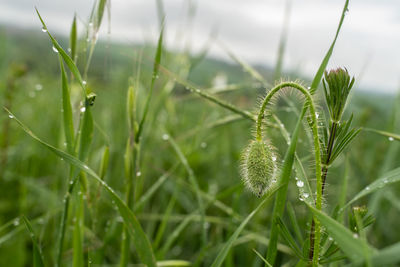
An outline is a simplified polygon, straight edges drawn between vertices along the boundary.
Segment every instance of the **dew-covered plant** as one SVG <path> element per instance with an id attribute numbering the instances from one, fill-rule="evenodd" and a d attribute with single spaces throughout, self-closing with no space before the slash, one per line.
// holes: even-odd
<path id="1" fill-rule="evenodd" d="M 363 172 L 375 171 L 377 162 L 354 163 L 362 153 L 377 153 L 368 147 L 359 147 L 364 137 L 352 142 L 362 130 L 378 134 L 391 141 L 400 140 L 400 135 L 391 133 L 396 130 L 400 110 L 393 112 L 392 126 L 388 131 L 352 127 L 354 108 L 348 104 L 355 80 L 345 68 L 326 70 L 350 2 L 346 0 L 335 36 L 312 80 L 308 82 L 282 80 L 274 86 L 267 78 L 224 47 L 225 52 L 243 69 L 243 81 L 216 88 L 203 89 L 188 79 L 201 80 L 208 86 L 207 76 L 196 72 L 209 48 L 208 43 L 196 57 L 190 57 L 189 41 L 183 53 L 169 52 L 163 45 L 163 40 L 168 31 L 164 23 L 163 0 L 157 0 L 160 32 L 156 46 L 147 48 L 151 57 L 144 50 L 132 55 L 134 72 L 130 61 L 126 77 L 120 74 L 119 65 L 110 82 L 97 82 L 89 65 L 97 63 L 95 47 L 102 18 L 110 4 L 109 0 L 97 0 L 94 5 L 83 34 L 79 34 L 80 21 L 74 15 L 69 42 L 58 42 L 38 12 L 44 35 L 50 38 L 48 53 L 58 60 L 61 77 L 55 76 L 60 102 L 43 96 L 46 109 L 62 110 L 54 121 L 39 108 L 39 99 L 35 99 L 25 106 L 33 106 L 32 113 L 48 116 L 58 141 L 39 138 L 19 118 L 24 116 L 24 109 L 18 100 L 18 92 L 6 92 L 5 110 L 9 114 L 1 137 L 12 138 L 10 127 L 17 125 L 40 146 L 31 146 L 31 140 L 15 139 L 23 145 L 2 142 L 2 156 L 0 178 L 18 177 L 20 198 L 11 200 L 18 217 L 0 226 L 0 254 L 14 238 L 22 243 L 16 250 L 26 257 L 24 265 L 43 266 L 130 266 L 134 263 L 149 266 L 278 266 L 393 266 L 400 262 L 400 244 L 386 245 L 397 232 L 386 227 L 391 218 L 399 218 L 396 214 L 386 217 L 388 203 L 379 204 L 383 200 L 400 207 L 393 184 L 400 181 L 400 168 L 389 168 L 399 157 L 394 142 L 390 142 L 386 165 L 378 179 L 372 174 L 373 183 L 364 178 Z M 279 79 L 282 72 L 287 29 L 283 29 L 274 78 Z M 27 74 L 17 72 L 11 74 L 9 90 L 14 90 Z M 34 150 L 26 168 L 19 163 L 18 148 L 24 156 Z M 255 113 L 250 111 L 252 101 L 261 91 L 265 92 Z M 360 186 L 366 186 L 348 201 L 347 196 Z M 369 195 L 372 203 L 354 203 Z M 357 113 L 354 124 L 362 125 L 361 114 Z M 300 97 L 292 99 L 284 92 L 296 92 Z M 42 121 L 32 121 L 32 127 L 42 127 Z M 194 7 L 189 0 L 189 23 Z M 29 204 L 26 191 L 36 199 Z M 42 147 L 50 151 L 49 155 L 44 155 Z M 62 48 L 65 43 L 69 43 L 69 49 Z M 367 241 L 373 235 L 373 245 Z M 17 234 L 23 228 L 25 235 Z M 377 226 L 378 232 L 369 231 Z M 126 59 L 132 54 L 130 47 Z M 98 173 L 90 166 L 97 166 Z M 356 149 L 347 149 L 350 144 Z"/>

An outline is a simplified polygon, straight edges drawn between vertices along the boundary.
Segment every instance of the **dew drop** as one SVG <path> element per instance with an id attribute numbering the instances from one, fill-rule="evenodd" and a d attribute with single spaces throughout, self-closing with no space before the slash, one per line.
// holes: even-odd
<path id="1" fill-rule="evenodd" d="M 202 142 L 200 145 L 201 148 L 205 149 L 207 147 L 207 143 L 206 142 Z"/>
<path id="2" fill-rule="evenodd" d="M 84 79 L 82 82 L 83 85 L 86 85 L 87 83 Z"/>
<path id="3" fill-rule="evenodd" d="M 71 186 L 73 183 L 72 179 L 69 183 Z"/>
<path id="4" fill-rule="evenodd" d="M 58 53 L 58 51 L 56 47 L 54 46 L 52 46 L 52 50 L 56 53 Z"/>
<path id="5" fill-rule="evenodd" d="M 14 226 L 18 226 L 20 223 L 20 219 L 18 218 L 14 220 L 13 224 Z"/>
<path id="6" fill-rule="evenodd" d="M 297 186 L 301 188 L 302 187 L 304 186 L 304 182 L 300 180 L 299 179 L 296 183 Z"/>
<path id="7" fill-rule="evenodd" d="M 315 115 L 318 120 L 319 117 L 319 113 L 316 112 Z"/>
<path id="8" fill-rule="evenodd" d="M 86 108 L 85 107 L 81 107 L 80 110 L 83 114 L 86 110 Z"/>
<path id="9" fill-rule="evenodd" d="M 384 179 L 383 182 L 385 184 L 387 184 L 389 182 L 388 179 Z"/>
<path id="10" fill-rule="evenodd" d="M 310 86 L 306 88 L 309 90 L 312 88 Z"/>
<path id="11" fill-rule="evenodd" d="M 354 238 L 358 238 L 359 237 L 357 233 L 354 233 L 353 236 Z"/>
<path id="12" fill-rule="evenodd" d="M 200 93 L 201 91 L 198 89 L 195 90 L 196 93 Z"/>
<path id="13" fill-rule="evenodd" d="M 40 30 L 42 30 L 42 32 L 46 33 L 47 31 L 48 30 L 44 27 Z"/>
<path id="14" fill-rule="evenodd" d="M 389 137 L 388 140 L 390 141 L 394 141 L 394 138 L 393 137 Z"/>
<path id="15" fill-rule="evenodd" d="M 309 197 L 309 194 L 307 193 L 303 193 L 304 200 L 305 199 Z"/>
<path id="16" fill-rule="evenodd" d="M 299 199 L 300 201 L 304 201 L 304 200 L 300 195 Z"/>
<path id="17" fill-rule="evenodd" d="M 296 182 L 298 180 L 300 179 L 297 177 L 295 177 Z"/>
<path id="18" fill-rule="evenodd" d="M 333 241 L 333 238 L 332 237 L 328 237 L 329 242 L 330 241 Z"/>
<path id="19" fill-rule="evenodd" d="M 14 116 L 10 114 L 7 116 L 12 119 L 14 118 Z"/>
<path id="20" fill-rule="evenodd" d="M 368 186 L 364 189 L 368 191 L 369 189 L 370 191 L 370 187 Z"/>
<path id="21" fill-rule="evenodd" d="M 137 177 L 140 177 L 142 174 L 139 170 L 136 174 Z"/>
<path id="22" fill-rule="evenodd" d="M 86 165 L 84 165 L 84 168 L 87 170 L 89 170 L 89 167 Z"/>
<path id="23" fill-rule="evenodd" d="M 167 140 L 169 139 L 169 135 L 167 134 L 163 134 L 162 137 L 162 139 L 166 141 Z"/>
<path id="24" fill-rule="evenodd" d="M 274 156 L 272 156 L 272 161 L 276 162 L 275 161 L 278 159 Z"/>

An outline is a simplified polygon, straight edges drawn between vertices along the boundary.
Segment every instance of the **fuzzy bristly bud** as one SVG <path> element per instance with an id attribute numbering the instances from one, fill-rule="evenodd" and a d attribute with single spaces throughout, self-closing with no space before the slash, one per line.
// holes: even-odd
<path id="1" fill-rule="evenodd" d="M 242 169 L 242 178 L 245 184 L 253 193 L 259 197 L 261 197 L 274 181 L 274 177 L 276 168 L 276 157 L 273 148 L 268 144 L 262 141 L 256 140 L 252 140 L 244 152 L 243 158 Z"/>
<path id="2" fill-rule="evenodd" d="M 354 84 L 354 76 L 352 79 L 349 75 L 347 69 L 343 68 L 337 68 L 324 73 L 323 86 L 324 88 L 326 101 L 328 106 L 331 118 L 334 121 L 340 121 L 349 93 Z"/>

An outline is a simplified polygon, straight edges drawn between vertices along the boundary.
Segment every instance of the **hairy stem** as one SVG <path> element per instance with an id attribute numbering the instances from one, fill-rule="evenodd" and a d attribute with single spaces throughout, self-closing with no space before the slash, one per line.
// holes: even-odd
<path id="1" fill-rule="evenodd" d="M 338 124 L 337 122 L 333 122 L 330 129 L 328 144 L 326 151 L 327 156 L 325 160 L 324 165 L 322 168 L 322 188 L 321 193 L 323 198 L 323 196 L 325 187 L 326 179 L 328 171 L 328 167 L 330 163 L 331 154 L 333 149 L 333 145 L 335 140 L 337 129 Z M 315 242 L 315 223 L 314 218 L 312 221 L 310 233 L 310 241 L 309 258 L 310 262 L 313 259 Z"/>
<path id="2" fill-rule="evenodd" d="M 321 174 L 321 162 L 320 147 L 317 126 L 317 119 L 315 111 L 315 106 L 312 99 L 310 92 L 302 86 L 297 83 L 293 82 L 284 82 L 272 88 L 265 98 L 259 111 L 256 123 L 257 126 L 256 131 L 256 136 L 257 140 L 262 140 L 262 123 L 267 105 L 275 93 L 284 88 L 290 87 L 299 90 L 306 97 L 307 103 L 310 109 L 310 113 L 312 121 L 311 128 L 313 136 L 314 148 L 314 153 L 316 165 L 316 169 L 315 173 L 317 182 L 317 187 L 316 208 L 321 211 L 322 207 L 322 190 L 323 184 Z M 314 241 L 315 239 L 314 252 L 313 265 L 316 266 L 318 265 L 319 250 L 319 246 L 321 234 L 319 221 L 314 219 L 315 223 L 315 234 Z"/>

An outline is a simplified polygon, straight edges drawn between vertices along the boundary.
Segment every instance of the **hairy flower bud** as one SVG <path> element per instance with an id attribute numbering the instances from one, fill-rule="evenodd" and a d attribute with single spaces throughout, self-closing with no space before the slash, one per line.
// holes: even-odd
<path id="1" fill-rule="evenodd" d="M 330 115 L 332 120 L 337 122 L 340 121 L 347 99 L 351 89 L 355 82 L 354 77 L 352 79 L 349 75 L 347 69 L 343 68 L 338 68 L 330 71 L 329 72 L 325 71 L 323 82 L 323 86 L 324 88 L 326 101 L 329 109 Z"/>
<path id="2" fill-rule="evenodd" d="M 275 179 L 274 177 L 276 169 L 276 157 L 274 153 L 274 149 L 268 144 L 262 141 L 256 140 L 250 141 L 250 143 L 246 149 L 245 149 L 242 161 L 242 179 L 245 184 L 253 193 L 259 197 L 261 197 L 264 193 L 271 185 Z"/>

